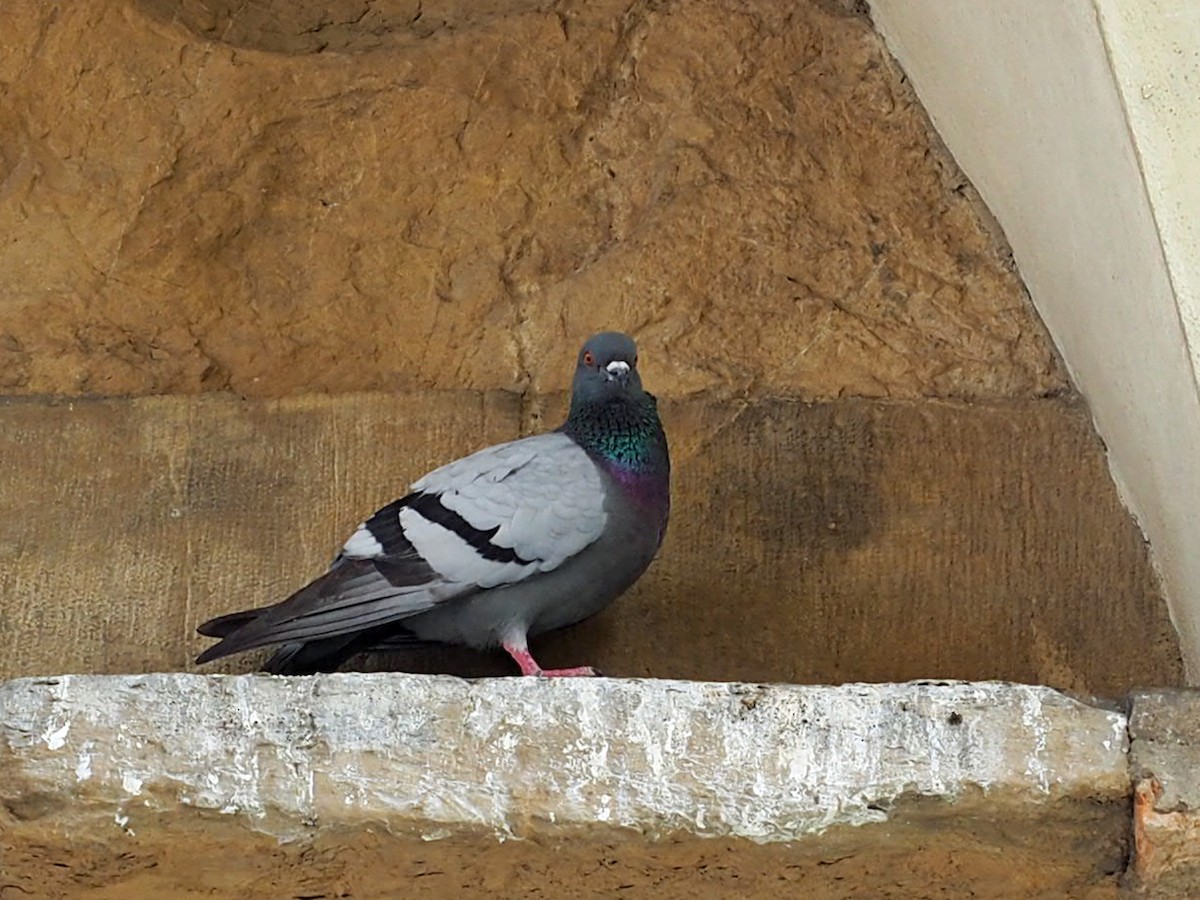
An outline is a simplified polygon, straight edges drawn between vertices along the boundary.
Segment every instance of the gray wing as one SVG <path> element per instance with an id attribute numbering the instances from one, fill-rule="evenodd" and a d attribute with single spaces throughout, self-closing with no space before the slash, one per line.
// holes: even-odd
<path id="1" fill-rule="evenodd" d="M 553 570 L 596 540 L 602 533 L 607 520 L 604 487 L 594 461 L 576 444 L 562 433 L 549 433 L 492 447 L 431 472 L 412 486 L 414 499 L 399 510 L 401 528 L 418 555 L 445 578 L 486 588 L 517 582 L 537 573 Z"/>
<path id="2" fill-rule="evenodd" d="M 410 617 L 447 600 L 483 589 L 513 584 L 556 568 L 600 537 L 607 521 L 604 487 L 594 462 L 568 436 L 551 432 L 491 447 L 435 470 L 412 485 L 412 493 L 378 511 L 350 536 L 330 571 L 279 604 L 247 615 L 246 623 L 228 631 L 209 629 L 224 640 L 205 651 L 199 662 L 281 641 L 304 641 L 347 634 Z"/>

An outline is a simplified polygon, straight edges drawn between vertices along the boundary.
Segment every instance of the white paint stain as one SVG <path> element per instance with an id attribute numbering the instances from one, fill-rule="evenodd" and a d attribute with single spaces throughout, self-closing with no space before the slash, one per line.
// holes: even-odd
<path id="1" fill-rule="evenodd" d="M 140 794 L 143 783 L 143 779 L 129 772 L 124 772 L 122 775 L 122 789 L 127 795 L 134 796 Z"/>
<path id="2" fill-rule="evenodd" d="M 1122 753 L 1129 754 L 1129 739 L 1128 722 L 1125 716 L 1115 713 L 1110 713 L 1110 719 L 1113 735 L 1113 740 L 1120 749 Z"/>
<path id="3" fill-rule="evenodd" d="M 1027 760 L 1026 773 L 1037 779 L 1038 785 L 1043 793 L 1048 792 L 1049 785 L 1048 770 L 1043 758 L 1047 747 L 1047 722 L 1042 710 L 1042 695 L 1035 691 L 1026 691 L 1022 708 L 1022 721 L 1034 739 L 1034 747 Z"/>
<path id="4" fill-rule="evenodd" d="M 77 782 L 82 782 L 88 780 L 92 775 L 92 750 L 94 746 L 94 741 L 86 741 L 80 751 L 77 763 L 75 769 L 75 774 Z"/>
<path id="5" fill-rule="evenodd" d="M 61 749 L 66 743 L 67 736 L 70 729 L 70 722 L 68 721 L 56 727 L 52 722 L 42 735 L 42 739 L 48 748 L 53 751 Z"/>
<path id="6" fill-rule="evenodd" d="M 136 836 L 136 832 L 127 826 L 131 818 L 121 810 L 117 810 L 114 814 L 114 823 L 124 832 L 130 836 Z"/>

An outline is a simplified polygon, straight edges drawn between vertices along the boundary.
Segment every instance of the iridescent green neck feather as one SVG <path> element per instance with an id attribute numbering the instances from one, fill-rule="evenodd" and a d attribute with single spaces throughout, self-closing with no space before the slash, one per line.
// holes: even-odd
<path id="1" fill-rule="evenodd" d="M 669 460 L 665 436 L 657 414 L 656 403 L 652 395 L 640 391 L 636 394 L 613 396 L 598 403 L 574 397 L 568 418 L 562 430 L 614 474 L 665 475 L 669 470 Z"/>

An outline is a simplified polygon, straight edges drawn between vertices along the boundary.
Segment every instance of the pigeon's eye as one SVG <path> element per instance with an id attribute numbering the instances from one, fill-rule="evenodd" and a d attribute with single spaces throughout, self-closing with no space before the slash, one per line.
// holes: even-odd
<path id="1" fill-rule="evenodd" d="M 590 351 L 585 351 L 583 355 L 583 361 L 585 365 L 590 367 L 595 364 L 595 359 L 593 353 Z"/>

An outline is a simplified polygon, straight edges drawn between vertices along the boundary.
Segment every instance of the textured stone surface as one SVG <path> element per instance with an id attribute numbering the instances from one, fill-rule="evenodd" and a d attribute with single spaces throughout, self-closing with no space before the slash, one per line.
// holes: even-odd
<path id="1" fill-rule="evenodd" d="M 1025 398 L 1063 391 L 1067 382 L 999 242 L 982 222 L 969 187 L 932 136 L 920 107 L 865 19 L 832 2 L 465 2 L 418 0 L 234 3 L 217 0 L 83 0 L 64 5 L 8 0 L 0 40 L 0 307 L 0 392 L 134 394 L 230 389 L 247 396 L 406 387 L 560 389 L 562 364 L 545 351 L 604 325 L 638 332 L 652 379 L 666 397 L 711 390 L 723 395 Z"/>
<path id="2" fill-rule="evenodd" d="M 810 687 L 609 680 L 552 681 L 514 678 L 474 682 L 416 676 L 340 675 L 307 679 L 155 675 L 29 679 L 0 685 L 0 814 L 6 883 L 39 896 L 135 896 L 183 882 L 196 894 L 232 881 L 243 897 L 278 896 L 299 877 L 234 881 L 237 872 L 274 867 L 240 859 L 272 837 L 286 843 L 273 856 L 309 857 L 303 893 L 378 897 L 405 886 L 407 896 L 486 896 L 488 890 L 541 888 L 554 896 L 605 896 L 619 888 L 672 897 L 707 886 L 721 896 L 769 896 L 791 883 L 815 897 L 852 896 L 855 888 L 913 897 L 941 867 L 943 895 L 1113 897 L 1126 850 L 1128 797 L 1125 716 L 1076 702 L 1045 688 L 996 684 L 857 685 Z M 108 847 L 108 871 L 90 886 L 86 863 Z M 515 838 L 517 870 L 495 848 Z M 201 847 L 223 860 L 196 871 Z M 722 872 L 706 874 L 705 854 L 720 858 Z M 1012 871 L 998 879 L 998 862 Z"/>
<path id="3" fill-rule="evenodd" d="M 1131 764 L 1135 788 L 1135 870 L 1141 891 L 1152 897 L 1200 897 L 1200 693 L 1194 691 L 1142 692 L 1133 696 L 1130 718 Z"/>
<path id="4" fill-rule="evenodd" d="M 674 519 L 659 558 L 635 588 L 597 619 L 535 643 L 548 665 L 594 664 L 613 675 L 795 682 L 896 681 L 925 677 L 1002 678 L 1115 697 L 1137 684 L 1180 684 L 1179 651 L 1136 526 L 1121 507 L 1084 409 L 1059 401 L 971 407 L 873 402 L 720 404 L 691 401 L 663 405 L 675 455 Z M 207 641 L 193 634 L 196 624 L 214 614 L 280 599 L 320 572 L 356 523 L 434 464 L 520 432 L 521 405 L 513 394 L 431 393 L 243 402 L 217 397 L 0 404 L 0 491 L 7 515 L 0 516 L 0 677 L 75 672 L 121 673 L 184 669 Z M 465 651 L 400 654 L 364 664 L 468 674 L 510 674 L 508 659 Z M 563 405 L 552 399 L 527 425 L 555 425 Z M 225 661 L 225 671 L 246 671 L 254 657 Z"/>

